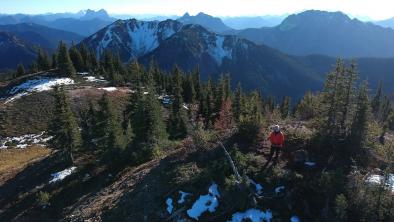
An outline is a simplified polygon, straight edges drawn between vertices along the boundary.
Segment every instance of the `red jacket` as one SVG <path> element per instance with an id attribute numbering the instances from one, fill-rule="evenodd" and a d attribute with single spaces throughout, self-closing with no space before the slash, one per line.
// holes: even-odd
<path id="1" fill-rule="evenodd" d="M 270 140 L 272 146 L 281 147 L 283 147 L 284 143 L 284 136 L 282 132 L 274 133 L 276 132 L 271 132 L 269 136 L 269 140 Z"/>

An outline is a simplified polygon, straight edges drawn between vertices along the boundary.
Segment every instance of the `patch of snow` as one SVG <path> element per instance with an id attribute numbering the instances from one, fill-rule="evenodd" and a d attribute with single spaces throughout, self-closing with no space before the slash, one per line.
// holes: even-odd
<path id="1" fill-rule="evenodd" d="M 172 206 L 173 201 L 172 198 L 167 198 L 166 202 L 167 206 L 167 212 L 170 214 L 172 214 L 173 208 L 173 204 Z"/>
<path id="2" fill-rule="evenodd" d="M 16 147 L 18 148 L 25 149 L 27 146 L 27 144 L 18 144 Z"/>
<path id="3" fill-rule="evenodd" d="M 225 37 L 223 36 L 216 36 L 216 42 L 215 40 L 214 44 L 209 44 L 208 52 L 214 59 L 218 65 L 221 65 L 224 58 L 228 58 L 231 59 L 232 57 L 232 49 L 227 49 L 225 48 L 224 43 Z"/>
<path id="4" fill-rule="evenodd" d="M 115 87 L 103 87 L 105 88 L 100 88 L 98 89 L 104 90 L 110 92 L 116 91 L 118 89 Z"/>
<path id="5" fill-rule="evenodd" d="M 179 190 L 180 195 L 181 195 L 178 201 L 178 204 L 183 204 L 185 202 L 185 198 L 190 195 L 192 194 L 186 192 L 180 191 Z"/>
<path id="6" fill-rule="evenodd" d="M 290 218 L 290 222 L 300 222 L 300 220 L 298 216 L 293 216 Z"/>
<path id="7" fill-rule="evenodd" d="M 36 91 L 38 92 L 51 90 L 54 86 L 59 85 L 67 85 L 74 84 L 74 80 L 73 80 L 69 78 L 42 78 L 38 79 L 35 79 L 29 80 L 22 84 L 13 88 L 9 91 L 10 94 L 14 94 L 23 91 L 31 92 Z"/>
<path id="8" fill-rule="evenodd" d="M 27 81 L 19 85 L 14 87 L 8 91 L 8 94 L 13 96 L 7 99 L 6 103 L 12 102 L 16 99 L 20 98 L 23 96 L 27 95 L 32 92 L 39 92 L 51 90 L 54 86 L 61 85 L 67 85 L 74 84 L 74 80 L 73 80 L 69 78 L 53 78 L 43 77 L 43 78 L 27 80 Z"/>
<path id="9" fill-rule="evenodd" d="M 285 188 L 284 186 L 280 186 L 275 188 L 275 193 L 278 194 L 284 192 Z"/>
<path id="10" fill-rule="evenodd" d="M 241 222 L 247 220 L 247 219 L 253 222 L 258 222 L 265 221 L 270 222 L 272 219 L 272 214 L 270 210 L 268 210 L 265 212 L 262 211 L 257 209 L 248 209 L 247 211 L 243 212 L 238 212 L 232 215 L 232 220 L 228 222 Z"/>
<path id="11" fill-rule="evenodd" d="M 372 185 L 380 185 L 385 182 L 385 177 L 381 175 L 375 174 L 370 174 L 365 180 L 366 183 Z M 391 190 L 392 193 L 394 193 L 394 174 L 389 174 L 387 179 L 386 182 L 385 187 L 386 185 L 387 189 Z"/>
<path id="12" fill-rule="evenodd" d="M 146 91 L 142 93 L 144 94 L 142 95 L 146 95 L 150 93 Z"/>
<path id="13" fill-rule="evenodd" d="M 134 56 L 134 57 L 138 57 L 156 49 L 159 45 L 158 34 L 157 36 L 158 28 L 158 23 L 146 22 L 141 21 L 137 21 L 133 27 L 130 27 L 130 24 L 127 25 L 128 30 L 128 34 L 131 40 L 131 50 Z"/>
<path id="14" fill-rule="evenodd" d="M 195 219 L 196 221 L 201 215 L 201 214 L 207 211 L 211 212 L 211 213 L 215 212 L 217 207 L 219 203 L 217 198 L 220 197 L 217 184 L 213 183 L 209 188 L 208 190 L 208 194 L 206 195 L 201 195 L 197 201 L 193 204 L 192 208 L 187 211 L 188 216 Z"/>
<path id="15" fill-rule="evenodd" d="M 84 76 L 83 79 L 84 77 L 85 81 L 90 82 L 105 82 L 107 81 L 103 79 L 99 79 L 93 76 Z"/>
<path id="16" fill-rule="evenodd" d="M 183 104 L 183 108 L 187 110 L 189 110 L 189 109 L 186 104 Z"/>
<path id="17" fill-rule="evenodd" d="M 5 149 L 9 147 L 10 146 L 15 146 L 15 147 L 24 149 L 25 148 L 30 144 L 32 145 L 36 145 L 45 146 L 45 143 L 49 141 L 52 137 L 45 137 L 44 134 L 46 132 L 42 132 L 39 134 L 29 134 L 17 137 L 9 137 L 1 138 L 0 136 L 0 149 Z M 11 144 L 12 145 L 7 145 L 7 144 Z"/>
<path id="18" fill-rule="evenodd" d="M 77 75 L 89 75 L 89 73 L 87 72 L 78 72 Z"/>
<path id="19" fill-rule="evenodd" d="M 254 181 L 250 179 L 250 181 L 255 187 L 256 193 L 260 195 L 262 194 L 262 192 L 263 188 L 261 184 L 259 184 Z"/>
<path id="20" fill-rule="evenodd" d="M 68 176 L 72 174 L 76 169 L 77 168 L 73 166 L 73 167 L 68 168 L 62 171 L 51 174 L 52 178 L 49 182 L 50 183 L 54 183 L 60 181 L 61 181 L 67 177 Z"/>
<path id="21" fill-rule="evenodd" d="M 303 163 L 306 164 L 304 165 L 311 167 L 316 165 L 316 163 L 312 161 L 307 161 Z"/>

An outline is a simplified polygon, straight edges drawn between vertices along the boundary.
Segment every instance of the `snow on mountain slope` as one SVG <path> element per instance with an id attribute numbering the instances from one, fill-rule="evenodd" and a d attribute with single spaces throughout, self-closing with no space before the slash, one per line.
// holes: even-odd
<path id="1" fill-rule="evenodd" d="M 140 21 L 133 19 L 129 20 L 119 20 L 96 33 L 92 36 L 84 40 L 82 43 L 95 50 L 97 56 L 99 57 L 107 50 L 114 52 L 119 53 L 122 59 L 126 61 L 139 57 L 156 49 L 160 43 L 173 35 L 181 29 L 183 23 L 171 20 L 161 21 L 163 22 L 155 21 Z"/>
<path id="2" fill-rule="evenodd" d="M 218 65 L 222 65 L 221 64 L 224 58 L 232 59 L 232 48 L 228 47 L 225 46 L 224 43 L 225 38 L 226 37 L 217 35 L 216 38 L 216 40 L 213 45 L 212 43 L 208 49 L 209 54 L 214 58 Z"/>

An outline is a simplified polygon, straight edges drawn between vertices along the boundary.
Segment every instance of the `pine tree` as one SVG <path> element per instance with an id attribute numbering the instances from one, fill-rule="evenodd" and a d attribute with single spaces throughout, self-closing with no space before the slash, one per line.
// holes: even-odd
<path id="1" fill-rule="evenodd" d="M 75 78 L 76 74 L 76 71 L 70 58 L 67 48 L 66 44 L 62 42 L 60 42 L 58 51 L 58 55 L 57 62 L 58 68 L 60 73 L 69 77 L 74 78 Z"/>
<path id="2" fill-rule="evenodd" d="M 48 133 L 52 138 L 49 142 L 52 148 L 60 150 L 64 155 L 64 157 L 68 158 L 71 163 L 74 161 L 73 154 L 80 147 L 81 143 L 81 137 L 76 120 L 71 110 L 68 102 L 67 97 L 63 88 L 55 87 L 55 102 L 54 113 L 53 118 L 50 123 Z"/>
<path id="3" fill-rule="evenodd" d="M 299 102 L 296 107 L 295 114 L 296 118 L 300 119 L 301 120 L 308 120 L 313 118 L 316 117 L 316 116 L 318 112 L 317 110 L 319 105 L 317 96 L 313 95 L 313 93 L 309 91 L 304 95 L 304 96 Z"/>
<path id="4" fill-rule="evenodd" d="M 36 73 L 40 70 L 38 70 L 38 66 L 36 62 L 32 62 L 29 66 L 29 73 Z"/>
<path id="5" fill-rule="evenodd" d="M 338 60 L 335 69 L 327 75 L 324 90 L 322 96 L 321 117 L 321 127 L 320 127 L 322 135 L 325 135 L 332 140 L 336 140 L 345 139 L 350 133 L 351 124 L 353 120 L 354 110 L 355 87 L 355 83 L 357 78 L 357 72 L 355 64 L 352 64 L 350 68 L 346 68 L 342 60 Z"/>
<path id="6" fill-rule="evenodd" d="M 109 160 L 113 160 L 118 157 L 121 153 L 125 146 L 125 139 L 122 132 L 120 124 L 115 115 L 113 110 L 113 106 L 110 101 L 108 95 L 105 93 L 99 101 L 98 103 L 100 108 L 99 113 L 98 123 L 98 127 L 104 132 L 101 133 L 100 143 L 102 144 L 102 148 L 104 148 L 104 155 L 105 159 Z"/>
<path id="7" fill-rule="evenodd" d="M 392 107 L 390 99 L 386 96 L 384 96 L 381 103 L 379 110 L 378 118 L 377 118 L 379 122 L 383 123 L 384 122 L 387 120 L 389 115 L 392 110 Z"/>
<path id="8" fill-rule="evenodd" d="M 21 63 L 19 63 L 17 67 L 17 76 L 20 77 L 18 76 L 23 76 L 25 73 L 25 69 L 23 64 Z"/>
<path id="9" fill-rule="evenodd" d="M 132 130 L 133 128 L 134 135 L 133 146 L 133 154 L 135 161 L 142 162 L 151 158 L 155 149 L 156 149 L 160 142 L 167 139 L 168 136 L 165 127 L 164 121 L 162 115 L 162 111 L 161 106 L 158 101 L 154 94 L 154 89 L 148 88 L 148 94 L 143 94 L 138 88 L 136 93 L 131 99 L 132 103 L 128 106 L 131 112 L 129 116 Z"/>
<path id="10" fill-rule="evenodd" d="M 178 67 L 175 67 L 174 71 L 173 72 L 173 90 L 174 100 L 171 107 L 171 111 L 170 113 L 168 130 L 170 134 L 170 139 L 179 139 L 184 138 L 187 134 L 186 118 L 186 114 L 184 108 L 183 109 L 182 87 L 182 78 L 181 73 Z"/>
<path id="11" fill-rule="evenodd" d="M 127 67 L 128 73 L 128 75 L 127 80 L 135 85 L 139 85 L 139 87 L 141 86 L 140 84 L 142 80 L 142 75 L 140 66 L 136 60 L 133 60 L 133 61 L 129 63 Z"/>
<path id="12" fill-rule="evenodd" d="M 239 83 L 238 81 L 237 86 L 235 93 L 233 107 L 233 114 L 236 121 L 239 122 L 240 120 L 241 115 L 243 110 L 243 94 L 242 87 L 240 81 Z"/>
<path id="13" fill-rule="evenodd" d="M 290 110 L 290 106 L 291 98 L 287 96 L 285 96 L 282 100 L 282 102 L 280 106 L 280 112 L 283 119 L 287 118 L 289 116 Z"/>
<path id="14" fill-rule="evenodd" d="M 58 57 L 58 56 L 56 52 L 52 54 L 51 68 L 54 69 L 56 69 L 58 65 L 57 61 Z"/>
<path id="15" fill-rule="evenodd" d="M 366 138 L 368 134 L 368 124 L 370 112 L 370 105 L 368 97 L 368 86 L 367 82 L 364 82 L 361 87 L 359 91 L 357 101 L 357 105 L 354 119 L 352 124 L 351 135 L 351 141 L 354 146 L 358 148 L 363 145 L 367 138 Z"/>
<path id="16" fill-rule="evenodd" d="M 191 75 L 189 75 L 184 79 L 183 86 L 183 97 L 185 102 L 189 104 L 191 104 L 195 102 L 196 94 L 194 87 L 194 83 L 193 78 Z"/>
<path id="17" fill-rule="evenodd" d="M 83 43 L 82 42 L 79 48 L 79 54 L 80 54 L 82 58 L 83 64 L 82 70 L 87 71 L 91 70 L 92 67 L 91 66 L 90 55 L 88 50 L 85 44 Z M 71 57 L 71 54 L 70 55 Z"/>
<path id="18" fill-rule="evenodd" d="M 382 81 L 379 81 L 378 87 L 375 95 L 371 102 L 372 112 L 375 118 L 377 118 L 379 113 L 379 110 L 381 106 L 382 96 Z"/>
<path id="19" fill-rule="evenodd" d="M 81 126 L 82 130 L 81 133 L 81 137 L 83 142 L 81 147 L 85 150 L 91 150 L 95 149 L 97 144 L 96 143 L 95 138 L 96 140 L 95 134 L 95 130 L 98 128 L 97 123 L 96 116 L 96 112 L 94 108 L 92 103 L 90 101 L 88 110 L 82 113 L 81 115 L 82 119 Z"/>
<path id="20" fill-rule="evenodd" d="M 87 71 L 83 68 L 85 67 L 84 60 L 80 53 L 80 52 L 74 44 L 73 44 L 69 50 L 69 55 L 72 62 L 77 72 Z"/>
<path id="21" fill-rule="evenodd" d="M 192 75 L 193 84 L 195 93 L 196 93 L 195 99 L 198 100 L 200 100 L 202 96 L 202 91 L 200 75 L 200 71 L 198 66 L 197 66 Z"/>
<path id="22" fill-rule="evenodd" d="M 45 71 L 50 69 L 50 64 L 49 59 L 47 54 L 44 50 L 40 48 L 38 51 L 37 62 L 38 70 L 41 71 Z"/>

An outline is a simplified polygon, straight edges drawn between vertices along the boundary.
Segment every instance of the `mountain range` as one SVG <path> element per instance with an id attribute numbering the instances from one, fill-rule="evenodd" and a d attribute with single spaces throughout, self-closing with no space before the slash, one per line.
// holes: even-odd
<path id="1" fill-rule="evenodd" d="M 312 10 L 288 16 L 280 25 L 271 28 L 247 29 L 231 33 L 247 39 L 259 44 L 265 44 L 289 54 L 300 55 L 321 54 L 336 57 L 343 57 L 347 58 L 356 57 L 394 57 L 394 30 L 369 23 L 365 23 L 355 19 L 351 19 L 346 15 L 340 12 L 328 12 Z"/>
<path id="2" fill-rule="evenodd" d="M 336 57 L 356 57 L 359 64 L 362 79 L 368 78 L 374 87 L 379 80 L 384 79 L 387 84 L 394 85 L 394 79 L 390 75 L 394 70 L 392 58 L 378 58 L 394 56 L 394 30 L 369 23 L 364 23 L 356 19 L 351 19 L 343 13 L 337 12 L 307 11 L 302 13 L 289 16 L 279 26 L 254 29 L 235 30 L 225 25 L 220 19 L 201 13 L 194 16 L 187 14 L 177 20 L 153 21 L 140 21 L 135 19 L 125 20 L 118 20 L 101 29 L 83 40 L 82 43 L 94 50 L 98 58 L 107 50 L 118 53 L 123 61 L 128 62 L 136 58 L 146 66 L 154 59 L 164 70 L 171 71 L 176 64 L 186 71 L 190 71 L 199 66 L 203 78 L 207 79 L 209 75 L 215 78 L 221 73 L 230 73 L 233 83 L 241 81 L 246 89 L 259 89 L 263 92 L 279 96 L 291 94 L 296 97 L 300 96 L 307 90 L 315 90 L 320 89 L 325 74 L 331 69 Z M 29 23 L 31 24 L 1 25 L 0 31 L 6 31 L 10 37 L 0 44 L 7 45 L 11 48 L 19 46 L 20 58 L 33 58 L 34 46 L 41 46 L 46 45 L 48 49 L 55 47 L 60 39 L 77 42 L 83 38 L 79 35 Z M 105 11 L 83 11 L 71 18 L 59 18 L 60 15 L 51 15 L 51 22 L 69 20 L 71 26 L 74 20 L 78 20 L 78 24 L 104 18 L 110 18 L 104 22 L 110 22 L 111 18 Z M 12 68 L 21 60 L 15 55 L 15 60 L 6 66 Z M 294 87 L 296 81 L 300 86 Z"/>
<path id="3" fill-rule="evenodd" d="M 45 26 L 39 25 L 32 23 L 20 23 L 22 24 L 6 25 L 0 25 L 0 31 L 12 33 L 13 34 L 24 41 L 43 48 L 50 52 L 53 52 L 57 48 L 60 41 L 63 41 L 69 45 L 73 42 L 77 44 L 84 38 L 77 34 L 71 32 L 50 28 Z"/>
<path id="4" fill-rule="evenodd" d="M 40 15 L 27 15 L 23 14 L 9 15 L 0 15 L 0 25 L 4 25 L 26 23 L 33 23 L 45 26 L 52 28 L 76 33 L 82 36 L 88 36 L 94 33 L 100 29 L 110 24 L 117 19 L 110 17 L 106 11 L 102 9 L 103 10 L 95 11 L 91 10 L 81 11 L 75 14 L 71 13 L 44 14 Z"/>
<path id="5" fill-rule="evenodd" d="M 146 65 L 153 61 L 157 62 L 160 67 L 170 72 L 176 64 L 185 71 L 192 71 L 196 66 L 200 67 L 202 78 L 207 79 L 209 75 L 216 79 L 220 73 L 229 73 L 234 82 L 241 81 L 246 89 L 259 89 L 263 92 L 280 96 L 291 94 L 295 97 L 299 97 L 307 90 L 316 90 L 321 89 L 325 75 L 335 63 L 335 57 L 314 55 L 308 56 L 290 56 L 263 44 L 257 44 L 234 35 L 222 35 L 211 31 L 199 25 L 186 25 L 174 20 L 158 21 L 140 21 L 133 19 L 131 20 L 120 20 L 101 30 L 94 35 L 84 40 L 83 44 L 95 51 L 98 57 L 106 50 L 112 51 L 119 54 L 124 63 L 137 58 L 141 62 Z M 380 78 L 394 85 L 394 78 L 390 78 L 390 72 L 394 70 L 391 63 L 394 59 L 376 59 L 362 58 L 357 60 L 360 67 L 361 79 L 369 79 L 374 87 Z"/>

